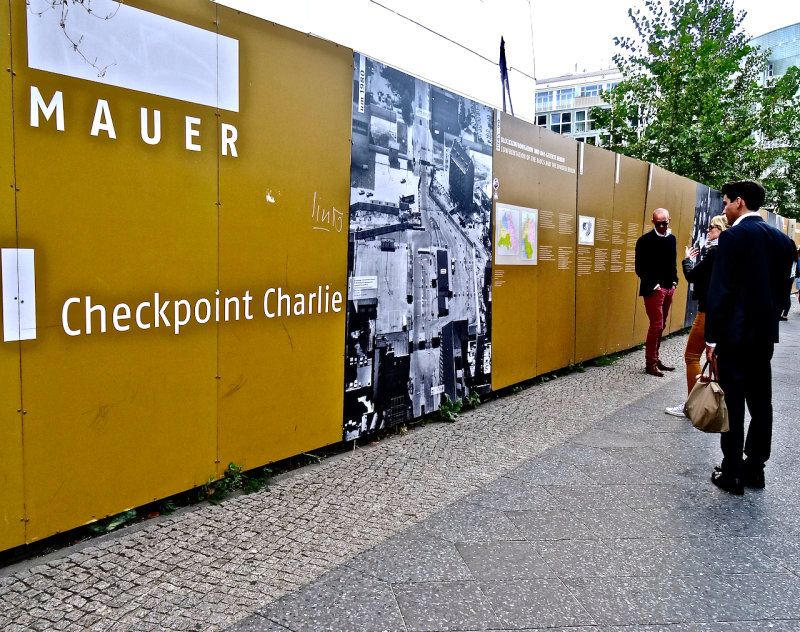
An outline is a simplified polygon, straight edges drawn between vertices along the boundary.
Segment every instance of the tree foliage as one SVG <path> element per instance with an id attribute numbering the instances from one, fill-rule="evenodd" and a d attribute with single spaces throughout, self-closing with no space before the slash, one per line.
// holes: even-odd
<path id="1" fill-rule="evenodd" d="M 643 7 L 627 11 L 637 34 L 631 38 L 614 38 L 619 52 L 613 57 L 624 79 L 604 96 L 611 107 L 593 111 L 597 127 L 606 130 L 604 145 L 614 150 L 656 164 L 681 175 L 717 187 L 729 180 L 749 178 L 762 180 L 768 192 L 768 205 L 784 216 L 800 216 L 798 204 L 798 149 L 800 145 L 800 101 L 797 96 L 800 75 L 795 67 L 773 83 L 765 81 L 768 51 L 752 48 L 742 26 L 746 13 L 734 11 L 733 0 L 667 0 L 645 0 Z"/>

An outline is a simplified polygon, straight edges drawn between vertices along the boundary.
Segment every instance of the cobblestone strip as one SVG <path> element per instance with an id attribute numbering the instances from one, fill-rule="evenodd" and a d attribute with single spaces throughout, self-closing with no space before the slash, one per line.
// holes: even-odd
<path id="1" fill-rule="evenodd" d="M 551 446 L 563 442 L 624 405 L 663 386 L 666 380 L 684 379 L 681 369 L 685 336 L 667 340 L 661 348 L 666 359 L 680 368 L 663 379 L 644 375 L 642 352 L 630 354 L 608 367 L 593 367 L 488 403 L 459 417 L 455 424 L 432 424 L 283 476 L 262 492 L 229 498 L 218 506 L 198 505 L 105 538 L 76 550 L 68 548 L 46 560 L 5 569 L 0 577 L 0 629 L 9 632 L 36 630 L 103 631 L 220 630 L 449 504 Z"/>

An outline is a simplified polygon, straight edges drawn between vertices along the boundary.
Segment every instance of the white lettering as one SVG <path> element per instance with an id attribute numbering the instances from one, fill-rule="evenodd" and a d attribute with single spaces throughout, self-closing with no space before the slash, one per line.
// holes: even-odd
<path id="1" fill-rule="evenodd" d="M 91 319 L 92 313 L 97 312 L 100 316 L 100 332 L 105 334 L 106 328 L 106 311 L 103 305 L 91 306 L 91 297 L 87 296 L 86 299 L 85 311 L 86 319 L 86 334 L 88 335 L 92 333 L 92 324 Z"/>
<path id="2" fill-rule="evenodd" d="M 174 318 L 175 322 L 174 333 L 177 335 L 181 326 L 188 324 L 190 320 L 192 311 L 189 301 L 181 299 L 174 301 Z M 182 307 L 185 308 L 185 316 L 181 318 L 180 312 Z"/>
<path id="3" fill-rule="evenodd" d="M 250 294 L 249 290 L 247 290 L 244 295 L 243 299 L 245 308 L 245 318 L 248 320 L 252 320 L 253 316 L 250 311 L 250 302 L 253 298 Z"/>
<path id="4" fill-rule="evenodd" d="M 63 94 L 60 90 L 55 92 L 49 104 L 46 105 L 42 96 L 39 90 L 36 86 L 31 86 L 30 113 L 30 125 L 33 127 L 39 127 L 39 113 L 44 114 L 45 120 L 49 121 L 54 111 L 56 115 L 56 129 L 63 132 L 65 128 L 64 119 Z"/>
<path id="5" fill-rule="evenodd" d="M 119 321 L 130 319 L 131 313 L 129 306 L 125 303 L 121 303 L 116 305 L 113 311 L 112 318 L 114 328 L 119 331 L 126 331 L 130 329 L 130 325 L 121 325 Z"/>
<path id="6" fill-rule="evenodd" d="M 143 322 L 141 318 L 141 314 L 142 310 L 146 307 L 150 307 L 152 305 L 148 302 L 141 302 L 137 307 L 135 316 L 136 320 L 137 326 L 142 329 L 149 329 L 152 324 Z"/>
<path id="7" fill-rule="evenodd" d="M 337 291 L 332 294 L 332 307 L 333 311 L 337 313 L 341 311 L 342 295 L 340 292 Z"/>
<path id="8" fill-rule="evenodd" d="M 154 297 L 155 327 L 158 328 L 160 325 L 160 320 L 164 319 L 163 320 L 166 327 L 171 327 L 170 323 L 165 314 L 166 307 L 168 306 L 170 302 L 169 300 L 165 301 L 159 309 L 159 294 L 155 292 Z"/>
<path id="9" fill-rule="evenodd" d="M 74 330 L 69 327 L 68 318 L 68 312 L 70 305 L 76 303 L 80 303 L 80 298 L 72 297 L 67 300 L 64 304 L 62 308 L 62 325 L 65 332 L 70 336 L 76 336 L 82 333 L 80 329 Z"/>
<path id="10" fill-rule="evenodd" d="M 200 125 L 201 121 L 199 118 L 186 116 L 185 119 L 186 143 L 186 149 L 193 151 L 201 151 L 201 146 L 193 142 L 192 139 L 199 136 L 200 131 L 194 128 L 195 125 Z"/>
<path id="11" fill-rule="evenodd" d="M 116 134 L 108 103 L 105 99 L 98 99 L 90 134 L 97 137 L 101 130 L 106 131 L 110 139 L 116 139 Z"/>
<path id="12" fill-rule="evenodd" d="M 195 305 L 195 318 L 197 322 L 202 324 L 207 323 L 211 316 L 211 305 L 208 300 L 203 298 L 204 299 L 199 299 Z M 202 303 L 205 309 L 205 316 L 201 318 L 200 311 L 200 307 Z"/>
<path id="13" fill-rule="evenodd" d="M 237 150 L 235 144 L 238 138 L 238 130 L 232 125 L 223 123 L 221 124 L 222 144 L 222 155 L 228 155 L 229 149 L 233 157 L 238 157 Z"/>
<path id="14" fill-rule="evenodd" d="M 275 313 L 270 311 L 269 304 L 269 300 L 270 294 L 275 294 L 276 290 L 273 288 L 269 288 L 265 293 L 263 302 L 265 315 L 269 318 L 273 318 L 277 315 Z"/>
<path id="15" fill-rule="evenodd" d="M 151 136 L 148 129 L 148 112 L 147 108 L 140 108 L 141 132 L 141 137 L 144 142 L 150 145 L 155 145 L 159 143 L 161 139 L 161 114 L 159 110 L 153 110 L 153 121 L 154 131 Z"/>
<path id="16" fill-rule="evenodd" d="M 238 297 L 226 297 L 225 300 L 225 321 L 230 321 L 230 313 L 229 306 L 234 304 L 235 308 L 235 315 L 234 320 L 239 320 L 239 301 Z"/>

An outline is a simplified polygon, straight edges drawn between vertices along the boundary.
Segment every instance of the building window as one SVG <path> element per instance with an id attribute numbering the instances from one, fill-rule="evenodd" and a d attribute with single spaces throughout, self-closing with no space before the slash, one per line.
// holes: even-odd
<path id="1" fill-rule="evenodd" d="M 619 81 L 613 81 L 615 82 L 610 82 L 606 84 L 606 91 L 608 91 L 610 92 L 613 88 L 619 84 Z"/>
<path id="2" fill-rule="evenodd" d="M 547 115 L 537 115 L 536 118 L 536 125 L 542 127 L 547 127 Z"/>
<path id="3" fill-rule="evenodd" d="M 566 112 L 564 113 L 553 113 L 551 116 L 551 120 L 550 129 L 561 134 L 571 133 L 571 112 Z"/>
<path id="4" fill-rule="evenodd" d="M 591 110 L 580 110 L 575 112 L 575 132 L 586 132 L 595 130 L 595 122 L 591 116 Z"/>
<path id="5" fill-rule="evenodd" d="M 536 105 L 537 111 L 545 111 L 553 109 L 553 91 L 544 91 L 542 92 L 537 92 L 536 99 Z"/>
<path id="6" fill-rule="evenodd" d="M 574 89 L 571 88 L 567 89 L 561 89 L 557 90 L 556 99 L 556 108 L 565 108 L 572 107 L 574 100 Z"/>
<path id="7" fill-rule="evenodd" d="M 766 77 L 768 78 L 772 78 L 774 73 L 774 65 L 769 63 L 766 72 Z"/>
<path id="8" fill-rule="evenodd" d="M 580 87 L 580 96 L 583 97 L 598 96 L 601 86 L 599 85 L 589 85 Z"/>

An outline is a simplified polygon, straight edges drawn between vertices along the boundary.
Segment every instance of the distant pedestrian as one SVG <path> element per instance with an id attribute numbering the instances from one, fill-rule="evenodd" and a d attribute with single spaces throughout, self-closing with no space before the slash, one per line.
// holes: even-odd
<path id="1" fill-rule="evenodd" d="M 798 274 L 798 266 L 800 266 L 800 262 L 798 260 L 798 255 L 800 255 L 800 246 L 795 253 L 795 260 L 792 265 L 791 274 L 791 281 L 784 307 L 779 320 L 788 321 L 788 314 L 791 308 L 791 298 L 793 287 L 796 283 L 799 290 L 800 288 L 800 274 Z M 797 299 L 800 300 L 800 294 Z"/>
<path id="2" fill-rule="evenodd" d="M 722 188 L 726 216 L 731 227 L 720 235 L 707 298 L 705 334 L 707 360 L 716 363 L 719 382 L 724 392 L 728 410 L 730 430 L 721 434 L 722 463 L 712 474 L 712 483 L 730 494 L 742 495 L 744 486 L 760 488 L 765 487 L 764 466 L 770 456 L 773 419 L 771 373 L 771 360 L 779 331 L 779 317 L 787 290 L 790 266 L 795 256 L 795 244 L 783 233 L 763 220 L 757 212 L 765 198 L 764 188 L 752 180 L 726 183 Z M 751 417 L 746 439 L 744 432 L 745 402 Z"/>
<path id="3" fill-rule="evenodd" d="M 659 356 L 659 351 L 675 288 L 678 284 L 677 269 L 677 247 L 675 237 L 669 228 L 670 218 L 667 209 L 659 208 L 653 212 L 652 223 L 655 228 L 637 239 L 635 250 L 635 271 L 640 280 L 639 295 L 643 297 L 649 324 L 645 345 L 646 373 L 663 378 L 663 371 L 671 371 L 675 368 L 662 363 Z"/>
<path id="4" fill-rule="evenodd" d="M 700 361 L 705 349 L 705 340 L 704 336 L 705 324 L 706 300 L 715 258 L 719 235 L 729 227 L 725 215 L 719 215 L 712 218 L 707 232 L 708 240 L 702 252 L 695 247 L 686 247 L 686 257 L 682 262 L 683 274 L 687 281 L 693 284 L 692 296 L 698 303 L 698 311 L 693 323 L 687 342 L 684 358 L 686 364 L 687 394 L 691 392 L 698 376 L 701 372 Z M 674 407 L 666 408 L 665 413 L 679 417 L 686 417 L 683 410 L 684 402 Z"/>

